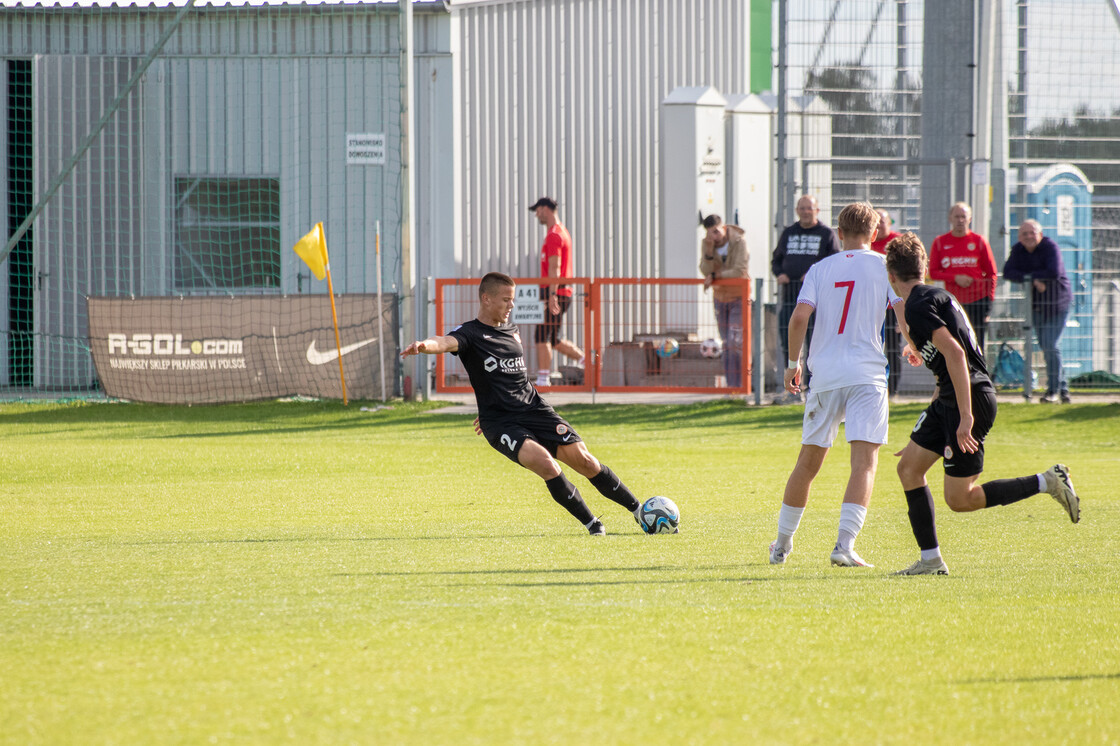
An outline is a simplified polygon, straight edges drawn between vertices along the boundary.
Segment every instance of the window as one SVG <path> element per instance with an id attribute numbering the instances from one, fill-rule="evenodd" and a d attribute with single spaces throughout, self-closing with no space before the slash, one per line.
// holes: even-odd
<path id="1" fill-rule="evenodd" d="M 202 291 L 279 290 L 281 281 L 279 180 L 270 178 L 196 177 L 176 177 L 175 182 L 175 237 L 173 286 L 179 291 Z"/>

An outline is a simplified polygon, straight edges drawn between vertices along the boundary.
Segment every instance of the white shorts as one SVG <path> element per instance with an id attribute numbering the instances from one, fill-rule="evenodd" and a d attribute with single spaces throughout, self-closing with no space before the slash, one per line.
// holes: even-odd
<path id="1" fill-rule="evenodd" d="M 876 385 L 863 384 L 828 390 L 817 393 L 810 390 L 807 400 L 803 424 L 802 444 L 830 448 L 837 436 L 840 423 L 844 421 L 846 441 L 865 441 L 882 445 L 888 443 L 888 388 Z"/>

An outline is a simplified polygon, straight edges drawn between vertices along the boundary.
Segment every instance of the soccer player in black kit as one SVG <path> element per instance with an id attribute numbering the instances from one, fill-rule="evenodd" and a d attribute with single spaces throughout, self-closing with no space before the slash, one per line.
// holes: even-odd
<path id="1" fill-rule="evenodd" d="M 912 365 L 920 365 L 919 358 L 934 373 L 938 387 L 934 400 L 920 416 L 901 455 L 897 469 L 908 504 L 910 523 L 922 555 L 919 560 L 896 575 L 948 575 L 948 569 L 940 553 L 935 524 L 933 499 L 925 475 L 938 459 L 944 458 L 944 497 L 951 510 L 963 512 L 1010 504 L 1040 493 L 1048 492 L 1077 524 L 1080 516 L 1079 500 L 1073 488 L 1068 468 L 1060 463 L 1039 474 L 976 484 L 983 469 L 984 439 L 994 422 L 997 409 L 995 391 L 974 333 L 960 304 L 947 291 L 924 284 L 928 259 L 921 241 L 912 233 L 906 233 L 886 246 L 886 264 L 891 285 L 904 301 L 909 344 L 904 352 Z"/>
<path id="2" fill-rule="evenodd" d="M 464 365 L 475 393 L 479 416 L 476 427 L 494 449 L 542 478 L 554 500 L 567 510 L 594 536 L 605 536 L 605 526 L 591 511 L 578 490 L 564 475 L 557 461 L 564 463 L 589 480 L 602 495 L 627 509 L 638 519 L 640 503 L 616 475 L 589 452 L 579 435 L 540 396 L 528 377 L 521 338 L 517 327 L 509 322 L 515 295 L 515 283 L 508 275 L 492 272 L 484 276 L 479 285 L 479 311 L 476 319 L 463 323 L 445 336 L 437 336 L 410 344 L 400 355 L 453 353 L 458 356 Z"/>

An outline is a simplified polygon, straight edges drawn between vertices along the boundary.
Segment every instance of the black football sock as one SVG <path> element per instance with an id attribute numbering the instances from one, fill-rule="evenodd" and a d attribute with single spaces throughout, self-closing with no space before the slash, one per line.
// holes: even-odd
<path id="1" fill-rule="evenodd" d="M 544 481 L 554 500 L 563 507 L 585 526 L 591 523 L 595 518 L 576 487 L 562 473 L 556 477 Z"/>
<path id="2" fill-rule="evenodd" d="M 611 470 L 608 466 L 602 463 L 600 473 L 588 481 L 605 497 L 632 512 L 638 508 L 640 503 L 632 493 Z"/>
<path id="3" fill-rule="evenodd" d="M 1039 493 L 1039 488 L 1037 475 L 1032 475 L 1028 477 L 994 480 L 981 485 L 986 497 L 986 507 L 993 507 L 1001 505 L 1008 505 L 1027 498 Z"/>
<path id="4" fill-rule="evenodd" d="M 934 519 L 934 506 L 932 494 L 930 488 L 926 485 L 919 488 L 904 491 L 908 505 L 908 514 L 912 529 L 920 549 L 925 550 L 935 549 L 939 547 Z"/>

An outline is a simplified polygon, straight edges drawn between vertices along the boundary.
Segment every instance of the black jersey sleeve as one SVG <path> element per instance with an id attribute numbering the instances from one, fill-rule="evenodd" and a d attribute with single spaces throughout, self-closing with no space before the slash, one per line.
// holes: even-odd
<path id="1" fill-rule="evenodd" d="M 471 336 L 469 328 L 467 324 L 461 324 L 450 331 L 447 335 L 456 338 L 458 345 L 458 349 L 450 354 L 456 355 L 460 355 L 468 351 L 471 346 Z"/>
<path id="2" fill-rule="evenodd" d="M 939 328 L 947 326 L 947 321 L 943 316 L 943 309 L 939 308 L 934 296 L 927 295 L 920 298 L 914 303 L 908 303 L 905 310 L 905 316 L 912 340 L 919 349 L 932 340 L 932 336 Z"/>

